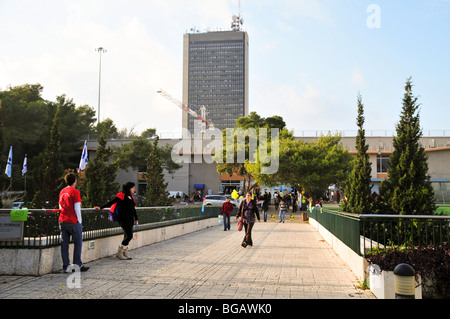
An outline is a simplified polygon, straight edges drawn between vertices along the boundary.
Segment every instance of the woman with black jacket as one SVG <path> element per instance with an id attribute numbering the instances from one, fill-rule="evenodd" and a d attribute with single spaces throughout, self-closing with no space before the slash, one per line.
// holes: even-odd
<path id="1" fill-rule="evenodd" d="M 128 245 L 133 237 L 133 226 L 138 224 L 138 218 L 135 207 L 136 203 L 133 197 L 133 195 L 135 188 L 135 183 L 129 182 L 122 186 L 122 192 L 118 193 L 113 200 L 105 204 L 100 207 L 93 207 L 98 210 L 108 207 L 110 207 L 114 204 L 116 204 L 118 208 L 118 221 L 124 232 L 124 237 L 122 242 L 119 246 L 118 251 L 116 255 L 119 259 L 124 260 L 128 260 L 133 258 L 128 256 Z"/>
<path id="2" fill-rule="evenodd" d="M 241 203 L 239 209 L 237 213 L 236 218 L 240 217 L 243 219 L 243 223 L 245 230 L 245 235 L 243 241 L 241 245 L 245 248 L 248 245 L 252 246 L 253 245 L 251 233 L 253 226 L 255 222 L 255 215 L 260 223 L 260 218 L 259 211 L 256 204 L 256 201 L 252 199 L 252 194 L 247 191 L 246 197 Z"/>

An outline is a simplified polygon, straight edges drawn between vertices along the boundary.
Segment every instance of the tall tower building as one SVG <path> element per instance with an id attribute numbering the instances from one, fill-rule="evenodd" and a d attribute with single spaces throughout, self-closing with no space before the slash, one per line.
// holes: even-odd
<path id="1" fill-rule="evenodd" d="M 248 88 L 248 35 L 238 27 L 230 31 L 220 31 L 200 33 L 188 33 L 184 35 L 183 74 L 183 103 L 199 114 L 202 106 L 206 107 L 206 119 L 213 123 L 215 127 L 221 130 L 234 127 L 237 118 L 248 115 L 248 99 L 249 95 Z M 193 133 L 195 118 L 183 111 L 182 120 L 182 127 Z"/>

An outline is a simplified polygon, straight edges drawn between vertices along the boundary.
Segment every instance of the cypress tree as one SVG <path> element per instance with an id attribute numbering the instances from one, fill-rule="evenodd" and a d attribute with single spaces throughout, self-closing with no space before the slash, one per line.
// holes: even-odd
<path id="1" fill-rule="evenodd" d="M 95 158 L 89 161 L 85 170 L 85 195 L 83 199 L 85 206 L 101 206 L 115 196 L 119 189 L 119 184 L 115 182 L 117 172 L 118 168 L 118 164 L 111 162 L 112 151 L 110 147 L 107 147 L 107 140 L 110 130 L 106 126 L 102 130 L 101 135 L 98 141 L 98 146 Z"/>
<path id="2" fill-rule="evenodd" d="M 418 98 L 413 95 L 411 77 L 406 82 L 403 106 L 400 120 L 396 128 L 396 136 L 393 140 L 394 151 L 390 158 L 390 168 L 388 171 L 389 179 L 382 182 L 380 189 L 387 203 L 395 214 L 405 215 L 433 214 L 435 210 L 435 198 L 428 171 L 428 157 L 423 146 L 419 143 L 422 136 L 418 111 Z"/>
<path id="3" fill-rule="evenodd" d="M 146 171 L 143 176 L 147 182 L 144 205 L 148 207 L 163 206 L 168 206 L 172 204 L 172 201 L 168 198 L 169 194 L 167 190 L 168 183 L 164 181 L 163 166 L 163 160 L 158 144 L 159 137 L 156 136 L 151 150 L 147 160 L 147 167 Z"/>
<path id="4" fill-rule="evenodd" d="M 63 178 L 64 170 L 61 160 L 60 131 L 59 125 L 60 111 L 60 107 L 57 107 L 53 120 L 53 123 L 51 131 L 50 140 L 43 154 L 42 167 L 35 175 L 39 181 L 37 184 L 41 186 L 35 193 L 32 203 L 32 206 L 38 208 L 58 208 L 59 196 L 59 191 L 63 188 L 64 184 Z"/>
<path id="5" fill-rule="evenodd" d="M 353 168 L 348 180 L 346 190 L 347 201 L 344 205 L 344 210 L 358 214 L 368 213 L 371 205 L 371 170 L 372 172 L 371 165 L 367 151 L 369 146 L 366 144 L 365 131 L 363 127 L 365 121 L 364 116 L 364 107 L 362 101 L 361 95 L 358 95 L 358 113 L 357 118 L 358 134 L 356 138 L 356 144 L 357 154 L 353 162 Z"/>

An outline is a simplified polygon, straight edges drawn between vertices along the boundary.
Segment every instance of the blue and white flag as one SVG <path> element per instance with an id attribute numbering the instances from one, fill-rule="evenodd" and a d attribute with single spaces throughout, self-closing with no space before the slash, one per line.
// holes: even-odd
<path id="1" fill-rule="evenodd" d="M 6 167 L 5 172 L 5 173 L 9 178 L 11 177 L 12 161 L 12 146 L 10 146 L 10 149 L 8 158 Z"/>
<path id="2" fill-rule="evenodd" d="M 87 145 L 87 141 L 85 141 L 83 150 L 80 161 L 79 166 L 78 172 L 79 171 L 81 171 L 85 169 L 88 162 L 88 154 Z"/>
<path id="3" fill-rule="evenodd" d="M 22 177 L 27 171 L 27 154 L 25 154 L 25 156 L 23 164 L 22 173 Z"/>

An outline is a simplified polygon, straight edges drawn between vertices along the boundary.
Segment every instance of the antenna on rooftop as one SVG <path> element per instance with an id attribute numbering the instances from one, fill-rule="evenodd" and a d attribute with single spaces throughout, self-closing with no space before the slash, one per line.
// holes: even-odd
<path id="1" fill-rule="evenodd" d="M 240 31 L 241 29 L 241 25 L 243 25 L 244 21 L 242 16 L 241 15 L 241 11 L 240 0 L 238 0 L 238 16 L 234 15 L 232 17 L 232 22 L 231 27 L 233 31 Z"/>

